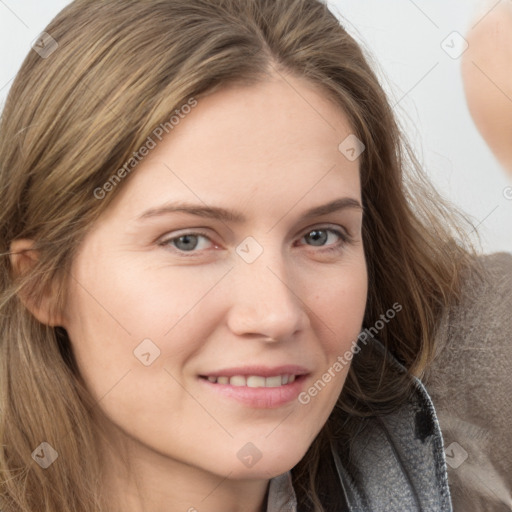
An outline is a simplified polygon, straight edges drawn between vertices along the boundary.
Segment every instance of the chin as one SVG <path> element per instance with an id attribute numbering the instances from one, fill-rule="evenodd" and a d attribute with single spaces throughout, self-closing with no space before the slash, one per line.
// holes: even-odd
<path id="1" fill-rule="evenodd" d="M 283 439 L 277 436 L 271 443 L 269 439 L 262 439 L 258 447 L 258 442 L 245 444 L 241 449 L 237 450 L 237 463 L 233 466 L 232 461 L 225 462 L 231 462 L 230 467 L 226 467 L 227 472 L 231 472 L 230 478 L 237 479 L 268 479 L 282 474 L 290 470 L 299 463 L 307 451 L 310 445 L 306 440 L 299 440 L 291 438 Z"/>
<path id="2" fill-rule="evenodd" d="M 267 480 L 285 473 L 293 468 L 300 460 L 296 458 L 289 458 L 284 462 L 282 457 L 271 457 L 264 461 L 262 459 L 251 468 L 237 466 L 236 468 L 232 469 L 229 478 L 235 480 Z"/>

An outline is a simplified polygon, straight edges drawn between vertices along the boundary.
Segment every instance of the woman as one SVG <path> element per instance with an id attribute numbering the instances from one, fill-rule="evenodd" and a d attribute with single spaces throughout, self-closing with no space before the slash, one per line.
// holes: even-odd
<path id="1" fill-rule="evenodd" d="M 49 26 L 25 62 L 11 90 L 0 125 L 0 179 L 5 197 L 1 216 L 2 265 L 2 495 L 2 511 L 298 511 L 452 510 L 441 431 L 429 394 L 419 379 L 452 345 L 438 342 L 442 318 L 460 311 L 466 284 L 489 283 L 492 276 L 467 239 L 463 216 L 451 210 L 428 184 L 397 128 L 387 99 L 358 47 L 323 3 L 313 0 L 221 0 L 77 1 L 62 11 Z"/>

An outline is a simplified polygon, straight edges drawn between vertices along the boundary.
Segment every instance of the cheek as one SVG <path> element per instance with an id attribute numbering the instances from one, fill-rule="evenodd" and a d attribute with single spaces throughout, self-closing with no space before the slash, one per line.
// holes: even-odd
<path id="1" fill-rule="evenodd" d="M 93 265 L 89 262 L 99 261 L 92 253 L 77 263 L 75 274 L 76 278 L 71 295 L 72 299 L 70 323 L 86 320 L 96 336 L 103 331 L 118 332 L 130 336 L 134 341 L 152 337 L 161 338 L 171 331 L 202 299 L 216 284 L 222 275 L 220 271 L 207 272 L 189 267 L 156 267 L 147 265 L 148 258 L 143 254 L 123 258 L 114 254 L 101 257 L 101 265 Z"/>
<path id="2" fill-rule="evenodd" d="M 216 310 L 209 301 L 203 301 L 222 276 L 222 271 L 206 272 L 185 268 L 153 269 L 141 263 L 128 262 L 120 258 L 103 257 L 101 266 L 89 263 L 97 260 L 91 255 L 78 261 L 73 272 L 74 279 L 71 285 L 66 313 L 66 328 L 70 338 L 79 369 L 97 396 L 101 396 L 128 371 L 137 372 L 147 369 L 144 363 L 151 362 L 150 368 L 156 371 L 171 360 L 173 367 L 178 368 L 199 349 Z M 139 377 L 149 385 L 149 373 L 143 371 Z M 201 306 L 202 302 L 210 303 L 210 311 Z M 201 317 L 197 318 L 197 311 L 201 311 Z"/>
<path id="3" fill-rule="evenodd" d="M 322 288 L 314 295 L 314 303 L 311 307 L 328 329 L 330 333 L 327 351 L 332 358 L 334 353 L 338 354 L 348 349 L 352 341 L 356 339 L 361 329 L 365 311 L 368 291 L 367 270 L 364 258 L 360 258 L 352 264 L 342 267 L 339 273 L 332 275 L 330 279 L 324 279 Z"/>
<path id="4" fill-rule="evenodd" d="M 322 364 L 317 373 L 299 397 L 300 403 L 315 411 L 316 419 L 319 425 L 326 421 L 342 389 L 356 351 L 358 336 L 361 331 L 366 305 L 368 288 L 366 267 L 363 257 L 350 265 L 343 267 L 337 275 L 333 275 L 313 297 L 313 301 L 309 304 L 313 313 L 311 317 L 317 319 L 316 331 L 325 333 L 318 336 L 322 352 Z"/>

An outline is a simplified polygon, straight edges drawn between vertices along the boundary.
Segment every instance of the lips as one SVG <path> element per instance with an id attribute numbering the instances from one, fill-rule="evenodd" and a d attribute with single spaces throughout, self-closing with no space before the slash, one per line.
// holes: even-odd
<path id="1" fill-rule="evenodd" d="M 304 384 L 305 379 L 309 372 L 305 367 L 294 365 L 283 365 L 278 367 L 267 367 L 259 366 L 228 368 L 205 374 L 199 376 L 201 381 L 205 383 L 206 388 L 229 399 L 233 399 L 245 405 L 255 408 L 277 408 L 294 400 L 300 392 Z"/>

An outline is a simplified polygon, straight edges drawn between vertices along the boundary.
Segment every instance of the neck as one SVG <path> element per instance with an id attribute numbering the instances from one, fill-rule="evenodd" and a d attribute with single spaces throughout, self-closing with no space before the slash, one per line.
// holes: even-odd
<path id="1" fill-rule="evenodd" d="M 105 463 L 104 488 L 110 504 L 109 510 L 119 510 L 125 512 L 167 512 L 171 510 L 187 512 L 201 512 L 206 509 L 210 512 L 265 512 L 267 508 L 267 493 L 269 480 L 231 480 L 228 475 L 218 475 L 171 459 L 146 447 L 132 445 L 128 451 L 106 450 L 108 458 Z M 129 468 L 114 454 L 125 453 Z"/>

